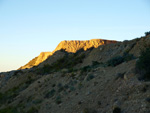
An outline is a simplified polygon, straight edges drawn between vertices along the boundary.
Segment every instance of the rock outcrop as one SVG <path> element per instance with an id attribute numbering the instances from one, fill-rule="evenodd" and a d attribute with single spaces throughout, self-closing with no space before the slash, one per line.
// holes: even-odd
<path id="1" fill-rule="evenodd" d="M 23 66 L 19 68 L 20 71 L 20 69 L 33 68 L 31 67 L 36 66 L 47 59 L 48 57 L 52 55 L 52 52 L 41 52 L 39 56 L 37 57 L 36 57 L 30 61 L 30 62 Z"/>
<path id="2" fill-rule="evenodd" d="M 90 40 L 86 40 L 82 41 L 78 40 L 66 41 L 61 41 L 53 52 L 53 53 L 57 51 L 62 49 L 68 52 L 70 52 L 74 53 L 80 49 L 84 49 L 85 51 L 90 48 L 92 47 L 97 48 L 98 46 L 112 43 L 116 43 L 117 41 L 106 40 L 100 39 L 92 39 Z"/>
<path id="3" fill-rule="evenodd" d="M 67 41 L 65 40 L 66 41 L 61 41 L 53 52 L 43 52 L 37 57 L 36 57 L 33 59 L 28 63 L 26 65 L 19 68 L 20 69 L 33 68 L 31 67 L 36 66 L 38 65 L 44 61 L 49 57 L 55 53 L 56 51 L 64 49 L 62 50 L 66 50 L 64 51 L 74 53 L 81 49 L 84 49 L 86 51 L 88 49 L 93 47 L 96 48 L 101 45 L 109 44 L 112 43 L 116 43 L 117 41 L 110 40 L 98 39 L 93 39 L 89 40 L 82 40 L 84 41 L 76 40 Z"/>

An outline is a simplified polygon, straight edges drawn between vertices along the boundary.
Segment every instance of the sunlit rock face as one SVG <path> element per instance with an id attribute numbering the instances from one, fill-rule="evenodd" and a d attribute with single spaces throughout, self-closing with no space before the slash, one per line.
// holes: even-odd
<path id="1" fill-rule="evenodd" d="M 92 39 L 90 40 L 81 41 L 79 40 L 65 41 L 60 42 L 54 51 L 55 53 L 55 51 L 63 49 L 68 52 L 73 52 L 74 53 L 80 49 L 82 49 L 86 50 L 92 47 L 96 48 L 101 45 L 112 43 L 116 43 L 116 41 L 107 40 L 99 39 Z"/>
<path id="2" fill-rule="evenodd" d="M 42 62 L 46 60 L 48 57 L 52 55 L 52 53 L 50 52 L 41 52 L 37 59 L 35 63 L 35 65 L 37 65 Z"/>
<path id="3" fill-rule="evenodd" d="M 31 60 L 30 62 L 23 66 L 18 69 L 20 69 L 33 68 L 31 67 L 36 66 L 38 65 L 44 61 L 49 57 L 55 53 L 56 51 L 64 49 L 63 50 L 67 51 L 65 52 L 70 52 L 74 53 L 81 49 L 84 49 L 86 51 L 88 49 L 93 47 L 96 48 L 101 45 L 109 44 L 112 43 L 116 43 L 117 41 L 110 40 L 98 39 L 92 39 L 90 40 L 82 40 L 84 41 L 76 40 L 67 41 L 65 40 L 66 41 L 61 41 L 53 52 L 41 52 L 40 55 Z"/>
<path id="4" fill-rule="evenodd" d="M 41 52 L 39 56 L 37 57 L 36 57 L 29 62 L 25 65 L 19 68 L 20 69 L 33 68 L 31 67 L 36 66 L 47 59 L 48 57 L 52 55 L 52 52 Z"/>

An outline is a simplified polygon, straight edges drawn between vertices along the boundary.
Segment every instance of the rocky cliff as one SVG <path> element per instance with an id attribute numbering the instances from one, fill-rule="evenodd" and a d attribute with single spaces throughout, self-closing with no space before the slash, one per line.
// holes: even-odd
<path id="1" fill-rule="evenodd" d="M 41 52 L 39 56 L 37 57 L 36 57 L 29 62 L 25 65 L 19 68 L 19 69 L 23 69 L 30 68 L 34 66 L 36 66 L 47 59 L 48 57 L 52 55 L 52 52 Z"/>
<path id="2" fill-rule="evenodd" d="M 83 40 L 85 41 L 75 40 L 68 41 L 64 40 L 66 41 L 61 41 L 53 52 L 43 52 L 37 57 L 36 57 L 30 61 L 30 62 L 23 66 L 18 69 L 23 69 L 30 68 L 34 66 L 36 66 L 43 62 L 44 61 L 53 54 L 57 51 L 59 50 L 63 50 L 62 49 L 66 51 L 67 52 L 75 53 L 77 51 L 81 49 L 84 49 L 86 51 L 88 49 L 93 47 L 96 48 L 101 45 L 109 44 L 112 43 L 116 43 L 117 41 L 110 40 L 98 39 L 93 39 L 89 40 Z"/>
<path id="3" fill-rule="evenodd" d="M 117 41 L 106 40 L 100 39 L 90 39 L 92 40 L 87 40 L 81 41 L 79 40 L 65 41 L 60 42 L 56 48 L 53 52 L 53 53 L 57 51 L 62 49 L 68 52 L 70 52 L 74 53 L 80 49 L 82 49 L 86 50 L 92 47 L 97 48 L 98 46 L 112 43 L 116 43 Z"/>

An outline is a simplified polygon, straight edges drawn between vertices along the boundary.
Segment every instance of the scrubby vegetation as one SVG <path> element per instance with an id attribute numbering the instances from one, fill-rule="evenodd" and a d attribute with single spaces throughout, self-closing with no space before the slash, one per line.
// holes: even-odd
<path id="1" fill-rule="evenodd" d="M 150 35 L 150 30 L 149 32 L 145 32 L 145 36 L 146 36 Z"/>
<path id="2" fill-rule="evenodd" d="M 111 59 L 107 61 L 107 65 L 109 66 L 113 66 L 113 67 L 118 65 L 122 63 L 123 61 L 124 63 L 124 60 L 122 56 L 118 56 L 114 57 Z"/>
<path id="3" fill-rule="evenodd" d="M 112 58 L 105 63 L 107 64 L 105 65 L 114 67 L 124 62 L 127 62 L 136 58 L 134 56 L 133 54 L 125 53 L 124 52 L 123 56 L 117 56 Z"/>
<path id="4" fill-rule="evenodd" d="M 38 109 L 34 107 L 32 107 L 26 112 L 29 113 L 38 113 Z"/>
<path id="5" fill-rule="evenodd" d="M 150 48 L 146 48 L 146 49 L 142 51 L 138 61 L 136 63 L 136 70 L 140 75 L 139 80 L 146 80 L 147 81 L 148 80 L 149 82 L 150 78 Z"/>
<path id="6" fill-rule="evenodd" d="M 52 90 L 46 93 L 45 98 L 49 98 L 53 97 L 56 91 L 54 90 L 56 89 L 52 89 Z"/>
<path id="7" fill-rule="evenodd" d="M 16 107 L 7 107 L 5 108 L 0 110 L 0 113 L 20 113 L 18 112 Z"/>
<path id="8" fill-rule="evenodd" d="M 82 63 L 82 61 L 85 57 L 85 55 L 84 54 L 80 54 L 80 56 L 78 52 L 74 54 L 67 54 L 62 58 L 58 60 L 51 65 L 48 64 L 43 66 L 43 67 L 36 70 L 37 73 L 40 74 L 48 74 L 54 72 L 59 71 L 64 68 L 68 69 L 68 71 L 72 72 L 74 70 L 73 67 L 78 64 L 81 63 Z M 70 59 L 72 60 L 67 60 Z"/>
<path id="9" fill-rule="evenodd" d="M 113 111 L 113 113 L 121 113 L 121 109 L 119 107 L 115 107 Z"/>
<path id="10" fill-rule="evenodd" d="M 0 105 L 7 103 L 9 103 L 13 102 L 14 98 L 18 96 L 20 92 L 24 90 L 29 87 L 29 86 L 34 80 L 30 75 L 30 73 L 27 77 L 27 81 L 26 79 L 23 83 L 18 84 L 20 85 L 15 86 L 12 88 L 2 93 L 0 91 Z"/>

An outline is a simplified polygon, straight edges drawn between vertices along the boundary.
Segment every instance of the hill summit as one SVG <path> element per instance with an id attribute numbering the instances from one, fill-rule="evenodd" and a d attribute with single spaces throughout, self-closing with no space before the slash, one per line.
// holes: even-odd
<path id="1" fill-rule="evenodd" d="M 93 39 L 89 40 L 82 40 L 84 41 L 76 40 L 69 40 L 71 41 L 65 40 L 60 42 L 53 52 L 41 52 L 39 56 L 36 57 L 30 61 L 25 65 L 19 68 L 20 69 L 32 68 L 33 67 L 38 65 L 44 61 L 49 57 L 53 55 L 56 51 L 61 50 L 65 50 L 67 52 L 74 53 L 81 49 L 82 49 L 86 51 L 88 49 L 93 47 L 96 48 L 101 45 L 109 44 L 112 43 L 116 43 L 117 41 L 112 40 L 96 39 Z"/>

